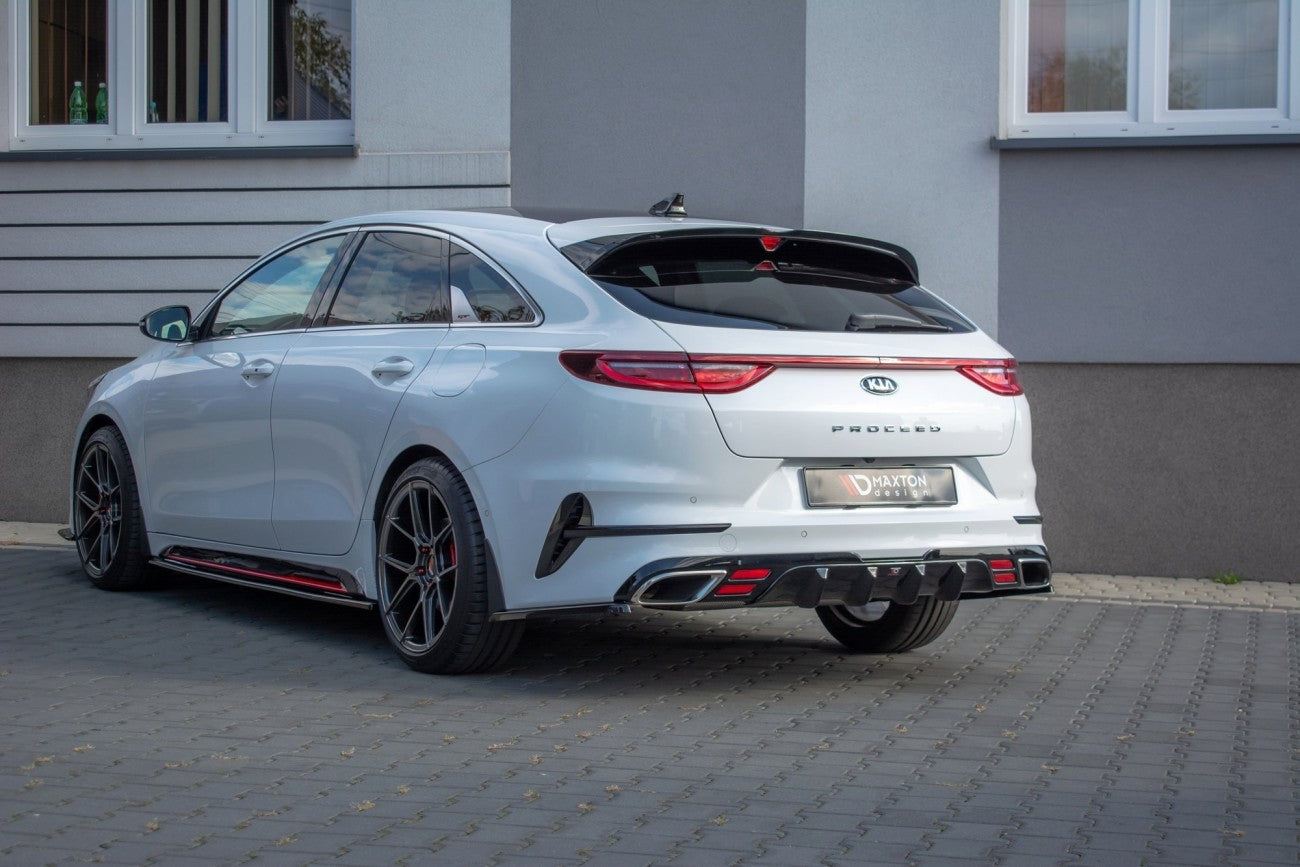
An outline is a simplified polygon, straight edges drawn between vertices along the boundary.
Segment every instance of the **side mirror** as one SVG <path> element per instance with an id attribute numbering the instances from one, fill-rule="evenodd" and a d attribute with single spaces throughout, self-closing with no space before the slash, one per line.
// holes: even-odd
<path id="1" fill-rule="evenodd" d="M 182 342 L 188 338 L 190 327 L 190 309 L 185 306 L 167 306 L 155 310 L 149 313 L 140 320 L 139 325 L 141 332 L 152 339 L 170 342 Z"/>

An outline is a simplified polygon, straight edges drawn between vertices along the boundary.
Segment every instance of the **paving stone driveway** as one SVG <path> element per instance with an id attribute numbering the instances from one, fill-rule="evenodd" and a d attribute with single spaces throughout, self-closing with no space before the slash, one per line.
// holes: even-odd
<path id="1" fill-rule="evenodd" d="M 389 651 L 373 615 L 177 577 L 155 591 L 112 595 L 89 587 L 68 550 L 0 547 L 0 862 L 363 864 L 909 863 L 1296 864 L 1300 774 L 1300 584 L 1241 585 L 1066 575 L 1056 596 L 965 604 L 945 638 L 922 651 L 880 658 L 843 656 L 808 611 L 775 611 L 534 621 L 511 668 L 488 676 L 441 678 L 410 673 Z"/>

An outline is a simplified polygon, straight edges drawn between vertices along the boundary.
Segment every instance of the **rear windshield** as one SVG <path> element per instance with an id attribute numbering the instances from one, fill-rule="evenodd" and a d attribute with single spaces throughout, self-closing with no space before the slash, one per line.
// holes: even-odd
<path id="1" fill-rule="evenodd" d="M 773 251 L 766 251 L 758 236 L 714 238 L 660 239 L 630 244 L 595 262 L 587 275 L 621 303 L 644 316 L 664 322 L 717 327 L 834 332 L 852 331 L 969 332 L 975 327 L 939 299 L 912 283 L 908 270 L 886 254 L 835 242 L 786 239 Z"/>

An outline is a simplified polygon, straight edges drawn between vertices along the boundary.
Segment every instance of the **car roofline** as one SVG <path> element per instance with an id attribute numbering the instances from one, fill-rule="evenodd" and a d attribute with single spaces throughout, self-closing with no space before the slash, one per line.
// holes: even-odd
<path id="1" fill-rule="evenodd" d="M 355 216 L 331 222 L 312 230 L 313 234 L 324 231 L 348 229 L 378 224 L 411 226 L 445 230 L 451 226 L 490 231 L 507 232 L 545 238 L 558 250 L 601 239 L 618 239 L 619 244 L 642 237 L 674 233 L 706 234 L 710 229 L 726 233 L 774 233 L 870 247 L 900 260 L 911 272 L 915 281 L 920 279 L 915 257 L 906 249 L 891 243 L 846 234 L 794 229 L 770 224 L 701 218 L 601 213 L 582 209 L 481 207 L 477 208 L 391 211 Z"/>

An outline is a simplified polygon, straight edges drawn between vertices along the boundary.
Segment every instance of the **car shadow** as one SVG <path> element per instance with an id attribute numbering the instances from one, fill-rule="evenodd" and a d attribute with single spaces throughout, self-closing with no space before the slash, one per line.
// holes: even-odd
<path id="1" fill-rule="evenodd" d="M 447 678 L 434 677 L 409 670 L 388 646 L 378 614 L 235 586 L 157 569 L 146 591 L 107 594 L 90 585 L 70 552 L 56 551 L 43 590 L 60 593 L 64 605 L 83 609 L 77 616 L 91 622 L 96 615 L 110 614 L 104 636 L 82 633 L 86 643 L 98 642 L 99 654 L 78 657 L 78 666 L 93 665 L 118 676 L 144 672 L 243 683 L 292 683 L 316 687 L 382 686 L 386 692 L 496 692 L 506 685 L 515 694 L 557 694 L 603 682 L 617 683 L 618 692 L 708 689 L 712 692 L 813 674 L 858 679 L 868 670 L 894 678 L 915 668 L 929 655 L 924 651 L 898 656 L 853 656 L 825 634 L 813 612 L 787 609 L 735 610 L 684 613 L 637 611 L 622 615 L 552 615 L 531 617 L 516 653 L 496 672 Z"/>

